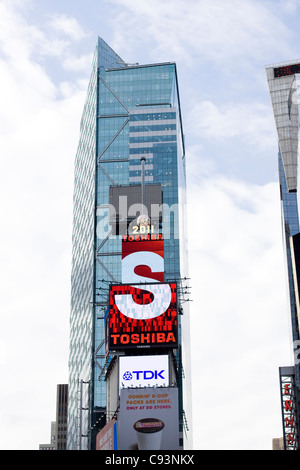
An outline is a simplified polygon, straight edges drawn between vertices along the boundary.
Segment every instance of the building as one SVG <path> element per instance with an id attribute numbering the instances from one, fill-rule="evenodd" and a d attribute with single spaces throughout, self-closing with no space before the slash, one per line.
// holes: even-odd
<path id="1" fill-rule="evenodd" d="M 273 438 L 272 441 L 272 450 L 276 451 L 280 450 L 284 450 L 283 438 L 282 437 L 280 438 Z"/>
<path id="2" fill-rule="evenodd" d="M 102 39 L 98 37 L 87 95 L 80 126 L 80 137 L 75 163 L 70 332 L 68 436 L 68 449 L 96 449 L 96 435 L 114 418 L 119 426 L 122 420 L 122 398 L 126 393 L 128 382 L 119 378 L 122 358 L 129 357 L 137 379 L 135 386 L 149 386 L 154 394 L 157 387 L 164 387 L 178 408 L 178 447 L 187 449 L 192 447 L 191 384 L 189 341 L 189 281 L 188 276 L 185 210 L 186 206 L 185 155 L 176 65 L 172 63 L 144 65 L 125 63 Z M 155 356 L 160 360 L 167 360 L 167 372 L 161 368 L 152 372 L 155 383 L 149 379 L 150 375 L 135 368 L 139 357 L 146 364 Z M 117 300 L 126 299 L 126 312 L 134 312 L 137 305 L 148 317 L 138 317 L 120 321 Z M 168 307 L 157 321 L 155 317 L 165 303 Z M 135 286 L 142 283 L 144 290 Z M 141 380 L 144 373 L 147 383 Z"/>
<path id="3" fill-rule="evenodd" d="M 67 431 L 68 425 L 67 427 L 68 407 L 68 384 L 58 384 L 57 387 L 56 413 L 56 450 L 67 450 Z"/>
<path id="4" fill-rule="evenodd" d="M 284 442 L 284 450 L 299 450 L 299 438 L 300 386 L 300 372 L 298 352 L 300 344 L 299 339 L 299 262 L 300 250 L 299 239 L 300 235 L 299 218 L 299 197 L 300 193 L 299 162 L 299 100 L 300 60 L 267 66 L 266 71 L 275 122 L 277 130 L 279 147 L 278 154 L 278 161 L 282 218 L 282 228 L 287 269 L 293 344 L 294 352 L 294 367 L 280 367 L 279 371 Z"/>
<path id="5" fill-rule="evenodd" d="M 56 422 L 54 421 L 52 422 L 51 423 L 51 430 L 50 443 L 46 444 L 40 444 L 39 446 L 39 450 L 56 450 Z"/>
<path id="6" fill-rule="evenodd" d="M 51 440 L 50 444 L 39 444 L 39 450 L 67 450 L 67 426 L 68 404 L 68 384 L 57 384 L 56 407 L 56 421 L 51 422 Z"/>

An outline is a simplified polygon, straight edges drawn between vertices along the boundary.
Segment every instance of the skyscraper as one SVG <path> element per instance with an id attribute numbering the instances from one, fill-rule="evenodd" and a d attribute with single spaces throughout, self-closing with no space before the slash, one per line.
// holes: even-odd
<path id="1" fill-rule="evenodd" d="M 96 434 L 113 418 L 120 422 L 123 383 L 119 376 L 122 358 L 130 358 L 134 372 L 124 371 L 124 377 L 135 376 L 137 380 L 136 387 L 149 386 L 152 391 L 161 385 L 177 403 L 178 413 L 178 434 L 175 438 L 175 448 L 191 448 L 192 432 L 189 335 L 189 281 L 188 276 L 185 211 L 186 205 L 185 153 L 176 67 L 175 63 L 143 65 L 125 63 L 102 39 L 98 38 L 87 95 L 80 126 L 80 137 L 75 163 L 73 225 L 69 372 L 68 449 L 96 449 Z M 139 358 L 150 361 L 167 360 L 166 367 L 150 370 L 136 370 Z M 119 299 L 126 299 L 126 315 L 122 314 L 125 304 L 118 304 Z M 172 407 L 161 403 L 156 409 Z"/>
<path id="2" fill-rule="evenodd" d="M 267 77 L 279 143 L 278 161 L 282 217 L 282 228 L 287 267 L 292 333 L 294 353 L 294 367 L 280 367 L 279 373 L 282 404 L 282 414 L 284 441 L 284 449 L 289 450 L 299 450 L 300 398 L 300 379 L 299 354 L 300 341 L 299 332 L 299 317 L 300 313 L 299 292 L 300 285 L 299 268 L 300 250 L 299 239 L 300 235 L 299 216 L 300 203 L 299 198 L 300 190 L 299 159 L 299 116 L 300 92 L 299 88 L 300 72 L 300 60 L 296 61 L 271 65 L 266 68 Z"/>
<path id="3" fill-rule="evenodd" d="M 57 387 L 56 415 L 56 450 L 67 450 L 67 425 L 68 403 L 68 384 L 58 384 Z"/>
<path id="4" fill-rule="evenodd" d="M 57 384 L 56 409 L 56 421 L 51 422 L 51 444 L 41 444 L 39 447 L 40 450 L 66 450 L 67 446 L 67 429 L 68 395 L 68 384 Z"/>

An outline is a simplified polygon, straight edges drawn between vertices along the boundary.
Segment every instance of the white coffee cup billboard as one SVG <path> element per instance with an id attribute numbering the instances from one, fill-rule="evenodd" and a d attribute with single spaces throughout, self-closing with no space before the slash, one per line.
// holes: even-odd
<path id="1" fill-rule="evenodd" d="M 135 422 L 133 426 L 136 432 L 137 442 L 139 450 L 159 450 L 161 446 L 161 442 L 163 430 L 165 426 L 164 422 L 162 420 L 155 418 L 145 418 L 139 420 Z"/>
<path id="2" fill-rule="evenodd" d="M 160 450 L 179 450 L 179 423 L 178 400 L 178 387 L 134 387 L 120 389 L 120 409 L 118 419 L 118 450 L 135 450 L 139 449 Z M 155 427 L 156 433 L 142 433 L 141 431 L 146 429 L 150 432 L 151 428 Z M 150 424 L 154 422 L 154 427 Z"/>

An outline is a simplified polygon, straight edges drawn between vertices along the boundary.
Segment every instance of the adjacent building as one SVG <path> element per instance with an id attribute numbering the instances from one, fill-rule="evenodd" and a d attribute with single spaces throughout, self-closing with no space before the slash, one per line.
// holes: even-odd
<path id="1" fill-rule="evenodd" d="M 299 224 L 299 197 L 300 193 L 299 156 L 299 138 L 300 60 L 267 66 L 266 71 L 270 94 L 278 136 L 279 147 L 278 152 L 278 161 L 282 215 L 282 227 L 287 269 L 293 344 L 295 354 L 294 367 L 280 367 L 279 371 L 281 395 L 283 431 L 284 437 L 283 441 L 285 450 L 299 450 L 299 438 L 300 386 L 300 372 L 298 352 L 300 344 L 299 339 L 299 317 L 300 313 L 299 292 L 300 229 Z"/>
<path id="2" fill-rule="evenodd" d="M 39 444 L 39 449 L 40 451 L 51 450 L 56 450 L 56 423 L 57 422 L 53 421 L 51 423 L 51 429 L 50 442 L 46 444 Z"/>
<path id="3" fill-rule="evenodd" d="M 57 384 L 56 407 L 56 421 L 51 422 L 51 438 L 49 444 L 39 444 L 39 450 L 67 450 L 67 431 L 68 401 L 68 384 Z"/>
<path id="4" fill-rule="evenodd" d="M 103 449 L 107 444 L 123 449 L 146 445 L 131 442 L 128 435 L 136 433 L 143 442 L 150 429 L 157 436 L 162 435 L 161 448 L 192 449 L 191 385 L 189 321 L 189 282 L 187 260 L 185 150 L 176 63 L 143 64 L 126 64 L 102 39 L 98 37 L 87 95 L 80 126 L 80 138 L 75 162 L 70 331 L 68 424 L 68 449 Z M 167 441 L 164 430 L 172 430 Z M 137 405 L 142 413 L 136 414 Z"/>
<path id="5" fill-rule="evenodd" d="M 56 450 L 67 450 L 67 438 L 68 420 L 67 422 L 68 414 L 68 384 L 58 384 L 57 387 L 56 413 Z"/>

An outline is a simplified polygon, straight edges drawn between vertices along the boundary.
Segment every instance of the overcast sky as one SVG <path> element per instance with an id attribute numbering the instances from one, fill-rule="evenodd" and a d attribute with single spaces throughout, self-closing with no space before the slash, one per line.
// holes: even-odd
<path id="1" fill-rule="evenodd" d="M 0 409 L 0 448 L 5 449 L 38 449 L 38 444 L 50 442 L 50 422 L 55 419 L 56 384 L 68 382 L 68 350 L 71 258 L 73 171 L 81 116 L 91 69 L 91 61 L 98 34 L 128 63 L 177 62 L 187 159 L 190 268 L 192 291 L 191 300 L 194 449 L 272 449 L 272 438 L 282 436 L 278 367 L 292 364 L 289 314 L 281 230 L 277 157 L 277 139 L 265 73 L 266 65 L 300 58 L 300 0 L 289 0 L 30 0 L 0 0 L 0 230 L 1 302 L 0 359 L 1 382 Z"/>

